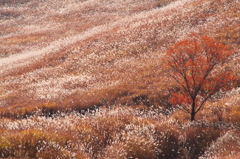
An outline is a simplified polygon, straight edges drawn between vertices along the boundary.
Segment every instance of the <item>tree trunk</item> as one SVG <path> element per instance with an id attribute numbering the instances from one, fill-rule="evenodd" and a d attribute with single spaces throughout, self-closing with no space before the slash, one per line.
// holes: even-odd
<path id="1" fill-rule="evenodd" d="M 195 112 L 192 112 L 191 115 L 191 121 L 194 121 L 195 119 Z"/>
<path id="2" fill-rule="evenodd" d="M 195 110 L 195 98 L 193 98 L 192 102 L 192 106 L 191 117 L 191 121 L 194 121 L 195 119 L 195 113 L 196 115 Z"/>

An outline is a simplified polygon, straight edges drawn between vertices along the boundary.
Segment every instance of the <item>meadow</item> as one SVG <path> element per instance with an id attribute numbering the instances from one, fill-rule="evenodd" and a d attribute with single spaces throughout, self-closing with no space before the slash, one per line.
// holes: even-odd
<path id="1" fill-rule="evenodd" d="M 127 158 L 150 159 L 163 158 L 182 159 L 216 159 L 240 158 L 240 46 L 240 29 L 239 25 L 240 15 L 239 9 L 240 5 L 238 0 L 103 0 L 6 0 L 0 1 L 0 133 L 0 158 L 74 158 L 85 159 Z M 234 53 L 226 65 L 233 70 L 233 74 L 237 77 L 236 82 L 228 92 L 220 91 L 207 101 L 204 107 L 196 116 L 196 120 L 191 123 L 189 114 L 183 112 L 169 102 L 170 91 L 178 89 L 177 83 L 165 73 L 163 62 L 166 52 L 169 47 L 182 40 L 188 38 L 191 33 L 208 36 L 231 48 Z"/>

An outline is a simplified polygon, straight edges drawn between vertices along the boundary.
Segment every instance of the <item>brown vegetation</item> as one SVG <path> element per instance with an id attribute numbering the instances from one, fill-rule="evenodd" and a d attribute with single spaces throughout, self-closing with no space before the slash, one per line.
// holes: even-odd
<path id="1" fill-rule="evenodd" d="M 130 0 L 123 1 L 115 0 L 92 1 L 78 0 L 51 0 L 37 1 L 21 0 L 22 4 L 11 5 L 12 0 L 5 4 L 0 4 L 0 13 L 5 14 L 0 19 L 0 151 L 0 158 L 100 158 L 176 158 L 238 158 L 240 149 L 239 140 L 240 127 L 239 90 L 240 83 L 239 28 L 238 24 L 239 14 L 237 0 L 185 0 L 179 1 L 171 0 L 144 0 L 140 1 Z M 189 115 L 171 106 L 168 100 L 170 96 L 169 92 L 180 90 L 175 81 L 165 76 L 161 61 L 168 47 L 179 41 L 188 37 L 192 31 L 215 39 L 219 42 L 229 46 L 233 51 L 234 55 L 226 66 L 232 68 L 234 76 L 238 78 L 238 83 L 234 84 L 231 90 L 225 93 L 221 91 L 213 96 L 214 100 L 208 100 L 202 110 L 197 114 L 194 122 L 188 122 Z"/>

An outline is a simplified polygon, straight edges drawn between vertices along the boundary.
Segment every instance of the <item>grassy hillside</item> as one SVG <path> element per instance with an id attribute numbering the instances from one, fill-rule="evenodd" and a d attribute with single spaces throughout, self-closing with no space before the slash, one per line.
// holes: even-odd
<path id="1" fill-rule="evenodd" d="M 51 153 L 52 158 L 188 158 L 238 158 L 240 149 L 239 139 L 240 123 L 240 55 L 239 51 L 240 39 L 240 31 L 239 22 L 240 16 L 238 0 L 124 0 L 38 0 L 0 1 L 0 128 L 2 133 L 0 137 L 0 157 L 15 158 L 48 158 Z M 193 32 L 211 37 L 233 49 L 234 53 L 228 64 L 239 79 L 231 91 L 216 95 L 215 99 L 209 100 L 204 109 L 197 114 L 197 121 L 190 123 L 188 115 L 172 107 L 168 101 L 169 91 L 176 87 L 176 83 L 163 73 L 162 60 L 168 47 L 187 37 Z"/>

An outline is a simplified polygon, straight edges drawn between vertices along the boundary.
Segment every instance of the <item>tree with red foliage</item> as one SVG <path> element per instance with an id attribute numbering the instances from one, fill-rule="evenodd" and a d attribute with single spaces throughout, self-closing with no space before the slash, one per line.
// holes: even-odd
<path id="1" fill-rule="evenodd" d="M 180 90 L 174 93 L 171 93 L 171 96 L 169 100 L 171 104 L 176 106 L 182 110 L 183 110 L 191 115 L 191 121 L 195 120 L 195 116 L 204 105 L 208 99 L 221 90 L 222 91 L 226 91 L 230 89 L 232 83 L 235 78 L 230 68 L 224 67 L 224 65 L 228 60 L 233 53 L 228 47 L 222 44 L 218 43 L 213 39 L 209 37 L 192 34 L 189 39 L 181 40 L 183 41 L 178 42 L 167 50 L 165 59 L 167 71 L 168 75 L 176 81 L 180 88 Z"/>

